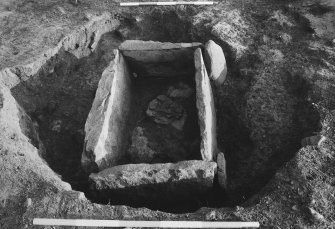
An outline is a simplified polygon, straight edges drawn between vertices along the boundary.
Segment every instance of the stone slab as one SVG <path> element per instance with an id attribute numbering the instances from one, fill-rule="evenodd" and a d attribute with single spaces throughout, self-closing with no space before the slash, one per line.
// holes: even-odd
<path id="1" fill-rule="evenodd" d="M 202 44 L 197 42 L 191 43 L 177 43 L 163 42 L 151 41 L 131 40 L 127 40 L 120 45 L 119 49 L 123 51 L 140 51 L 161 50 L 177 49 L 188 48 L 196 48 L 202 45 Z"/>
<path id="2" fill-rule="evenodd" d="M 221 47 L 211 40 L 209 40 L 205 45 L 204 54 L 204 58 L 207 69 L 209 74 L 209 78 L 217 85 L 222 85 L 226 78 L 227 72 L 227 68 L 225 56 L 223 51 Z"/>
<path id="3" fill-rule="evenodd" d="M 134 72 L 141 77 L 147 77 L 166 78 L 183 76 L 194 75 L 193 58 L 193 53 L 196 48 L 201 46 L 201 43 L 166 43 L 150 41 L 146 41 L 128 40 L 121 44 L 119 48 L 127 60 L 133 72 Z"/>
<path id="4" fill-rule="evenodd" d="M 207 162 L 199 160 L 193 160 L 191 161 L 184 161 L 176 163 L 150 164 L 129 164 L 117 166 L 104 170 L 98 173 L 92 174 L 89 177 L 92 188 L 98 192 L 100 197 L 111 198 L 117 198 L 131 200 L 136 203 L 140 200 L 153 201 L 173 201 L 177 199 L 181 200 L 186 199 L 195 198 L 200 196 L 211 189 L 213 185 L 213 181 L 217 170 L 217 164 L 214 162 Z"/>
<path id="5" fill-rule="evenodd" d="M 226 162 L 224 154 L 221 152 L 220 152 L 217 157 L 218 173 L 218 179 L 220 187 L 224 189 L 227 189 L 227 173 Z"/>
<path id="6" fill-rule="evenodd" d="M 127 121 L 130 113 L 131 101 L 131 78 L 125 61 L 121 54 L 116 49 L 115 54 L 115 59 L 105 70 L 102 75 L 91 110 L 88 116 L 85 126 L 85 141 L 84 150 L 82 156 L 82 165 L 86 172 L 99 171 L 104 169 L 121 163 L 124 159 L 126 155 L 126 151 L 124 142 L 126 141 L 126 130 L 128 127 Z"/>
<path id="7" fill-rule="evenodd" d="M 195 74 L 196 88 L 196 101 L 198 112 L 200 130 L 201 140 L 201 145 L 200 152 L 201 150 L 202 159 L 206 161 L 215 161 L 218 151 L 217 145 L 216 124 L 216 112 L 214 104 L 214 99 L 210 82 L 205 66 L 202 55 L 202 51 L 199 47 L 194 53 L 195 68 L 196 72 Z"/>

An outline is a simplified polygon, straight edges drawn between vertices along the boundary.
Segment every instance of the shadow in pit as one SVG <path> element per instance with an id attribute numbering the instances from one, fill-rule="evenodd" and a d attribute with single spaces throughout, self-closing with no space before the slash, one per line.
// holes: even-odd
<path id="1" fill-rule="evenodd" d="M 155 211 L 162 211 L 175 214 L 186 213 L 191 213 L 196 211 L 205 206 L 208 206 L 208 197 L 214 194 L 214 190 L 210 189 L 205 192 L 198 192 L 198 188 L 194 186 L 196 182 L 193 185 L 191 181 L 184 183 L 176 183 L 162 184 L 160 183 L 148 185 L 139 185 L 135 187 L 129 187 L 116 190 L 107 190 L 109 191 L 96 190 L 93 192 L 92 201 L 100 204 L 121 205 L 125 205 L 137 208 L 145 207 Z"/>
<path id="2" fill-rule="evenodd" d="M 301 148 L 301 139 L 313 135 L 320 130 L 320 117 L 318 112 L 307 99 L 311 86 L 308 81 L 299 75 L 292 75 L 284 71 L 284 73 L 273 77 L 280 77 L 278 88 L 284 88 L 281 92 L 285 96 L 273 96 L 272 93 L 276 93 L 265 87 L 260 87 L 256 94 L 250 94 L 252 87 L 257 81 L 256 75 L 251 82 L 249 77 L 228 77 L 226 85 L 220 88 L 215 88 L 218 122 L 218 140 L 227 160 L 227 169 L 229 186 L 225 202 L 225 206 L 233 206 L 240 205 L 247 201 L 252 196 L 257 194 L 269 181 L 283 164 L 289 161 L 295 156 L 297 151 Z M 279 111 L 284 119 L 279 121 L 274 119 L 263 119 L 264 116 L 254 119 L 246 112 L 250 112 L 247 104 L 248 100 L 256 98 L 259 103 L 252 103 L 257 107 L 268 102 L 270 97 L 274 103 L 286 103 L 290 104 L 289 108 L 280 108 Z M 270 117 L 279 110 L 275 107 L 265 113 L 257 108 L 252 108 L 252 115 L 256 116 L 266 114 Z M 255 131 L 264 133 L 265 139 L 254 137 Z M 260 96 L 263 93 L 270 93 L 267 97 L 267 101 L 261 101 Z M 286 97 L 288 101 L 278 101 Z M 265 120 L 265 122 L 256 124 L 260 120 Z M 249 128 L 251 124 L 257 129 Z M 287 119 L 292 121 L 286 123 Z"/>

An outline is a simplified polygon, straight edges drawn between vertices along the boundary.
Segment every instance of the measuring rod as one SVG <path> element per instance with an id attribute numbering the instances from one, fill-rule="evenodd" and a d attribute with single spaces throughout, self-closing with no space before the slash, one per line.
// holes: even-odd
<path id="1" fill-rule="evenodd" d="M 257 228 L 261 225 L 257 222 L 233 222 L 203 221 L 137 221 L 115 220 L 98 220 L 76 219 L 66 219 L 36 218 L 32 221 L 34 225 L 52 226 L 71 226 L 94 227 L 130 227 L 161 228 Z"/>
<path id="2" fill-rule="evenodd" d="M 212 5 L 216 3 L 215 1 L 180 1 L 178 2 L 126 2 L 120 3 L 120 6 L 155 6 L 172 5 Z"/>

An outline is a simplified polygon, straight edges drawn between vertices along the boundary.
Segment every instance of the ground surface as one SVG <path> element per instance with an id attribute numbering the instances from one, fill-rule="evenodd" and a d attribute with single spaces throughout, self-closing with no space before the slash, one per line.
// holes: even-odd
<path id="1" fill-rule="evenodd" d="M 77 6 L 70 1 L 56 0 L 41 1 L 33 0 L 9 0 L 0 2 L 0 71 L 10 67 L 17 77 L 1 73 L 0 108 L 0 184 L 0 228 L 32 228 L 32 218 L 38 216 L 77 218 L 129 219 L 245 220 L 259 221 L 264 228 L 333 228 L 335 218 L 335 155 L 334 151 L 335 117 L 334 81 L 335 71 L 335 3 L 331 0 L 280 1 L 263 0 L 251 1 L 223 1 L 212 7 L 161 7 L 119 8 L 118 1 L 106 0 L 80 0 Z M 229 189 L 216 204 L 211 203 L 201 209 L 197 212 L 177 215 L 131 207 L 93 204 L 69 188 L 40 158 L 35 147 L 30 143 L 17 119 L 17 108 L 8 88 L 17 101 L 40 126 L 40 136 L 49 156 L 53 156 L 49 149 L 59 149 L 64 155 L 63 161 L 48 160 L 50 167 L 58 173 L 57 165 L 64 165 L 70 158 L 74 160 L 81 155 L 68 153 L 79 149 L 66 149 L 68 139 L 81 141 L 80 131 L 89 110 L 89 101 L 93 100 L 95 88 L 104 67 L 113 57 L 112 50 L 122 39 L 139 39 L 178 42 L 205 41 L 212 39 L 222 46 L 227 57 L 229 73 L 224 85 L 214 88 L 218 121 L 218 138 L 221 150 L 225 153 L 228 167 Z M 80 52 L 58 52 L 63 61 L 56 62 L 54 72 L 41 62 L 53 56 L 52 50 L 61 43 L 66 43 L 63 38 L 82 28 L 103 13 L 108 14 L 106 21 L 121 25 L 115 33 L 103 36 L 97 48 L 92 48 L 94 38 L 85 30 L 85 47 L 78 43 Z M 302 138 L 314 135 L 317 131 L 328 138 L 319 146 L 301 148 L 300 142 Z M 52 136 L 59 124 L 52 121 L 61 119 L 68 130 L 62 128 Z M 81 190 L 82 185 L 73 183 L 69 175 L 64 180 L 71 183 L 73 189 Z M 65 176 L 76 172 L 76 166 L 70 164 Z M 75 113 L 67 116 L 69 110 Z M 51 127 L 43 125 L 54 123 Z"/>

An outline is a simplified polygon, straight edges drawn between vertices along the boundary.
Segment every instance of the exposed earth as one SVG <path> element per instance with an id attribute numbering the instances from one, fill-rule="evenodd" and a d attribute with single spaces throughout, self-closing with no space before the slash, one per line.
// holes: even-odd
<path id="1" fill-rule="evenodd" d="M 298 0 L 294 1 L 260 0 L 231 0 L 221 1 L 214 6 L 195 6 L 119 7 L 119 1 L 107 0 L 79 0 L 77 4 L 69 0 L 1 0 L 0 5 L 0 209 L 0 228 L 34 228 L 32 221 L 34 217 L 100 219 L 156 220 L 256 221 L 260 222 L 262 228 L 335 228 L 335 2 L 331 0 Z M 215 41 L 223 49 L 227 62 L 228 75 L 222 85 L 212 84 L 216 109 L 218 146 L 226 157 L 228 182 L 226 190 L 217 189 L 207 198 L 195 200 L 196 205 L 189 207 L 162 209 L 143 202 L 141 207 L 120 201 L 101 203 L 91 191 L 88 176 L 82 168 L 80 160 L 84 145 L 84 128 L 102 73 L 115 56 L 114 50 L 125 40 L 151 40 L 165 42 L 200 42 L 204 44 L 209 40 Z M 145 110 L 155 122 L 174 122 L 164 117 L 157 117 L 158 104 L 169 104 L 174 112 L 167 117 L 181 119 L 183 109 L 162 95 L 158 86 L 151 84 L 154 97 L 147 97 L 147 91 L 138 91 L 138 97 L 145 98 Z M 133 124 L 136 129 L 132 136 L 136 139 L 142 139 L 143 129 L 157 128 L 144 120 Z M 177 87 L 186 88 L 185 83 L 164 85 L 165 92 L 171 96 Z M 157 162 L 180 161 L 160 158 Z M 139 151 L 138 156 L 132 160 L 143 160 Z M 190 142 L 196 140 L 196 136 L 191 136 Z M 178 123 L 177 129 L 184 125 Z"/>

